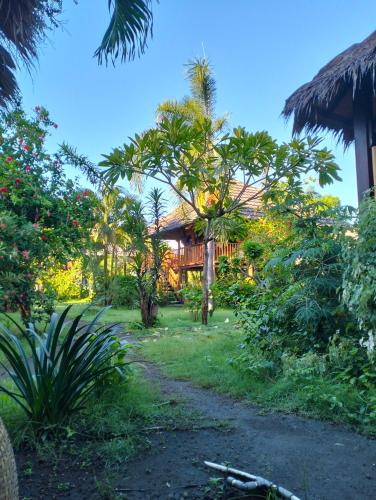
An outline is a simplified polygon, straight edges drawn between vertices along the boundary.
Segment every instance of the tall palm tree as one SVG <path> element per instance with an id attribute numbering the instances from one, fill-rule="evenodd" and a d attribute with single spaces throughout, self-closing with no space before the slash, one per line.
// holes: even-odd
<path id="1" fill-rule="evenodd" d="M 98 244 L 102 247 L 104 287 L 104 303 L 108 304 L 109 287 L 111 279 L 115 270 L 115 266 L 117 246 L 125 244 L 125 237 L 124 232 L 121 228 L 126 210 L 127 204 L 131 198 L 122 192 L 121 188 L 116 187 L 108 191 L 106 189 L 102 194 L 97 207 L 98 217 L 98 222 L 94 227 L 92 235 L 94 242 Z"/>
<path id="2" fill-rule="evenodd" d="M 212 68 L 207 57 L 193 59 L 186 65 L 187 71 L 187 79 L 189 83 L 191 95 L 185 98 L 181 101 L 169 100 L 160 104 L 157 109 L 157 115 L 159 119 L 166 117 L 179 116 L 191 122 L 197 121 L 202 122 L 206 119 L 212 120 L 213 126 L 213 136 L 208 139 L 213 143 L 216 133 L 222 131 L 226 125 L 227 121 L 226 116 L 222 117 L 215 117 L 214 113 L 216 98 L 216 82 L 214 77 Z M 203 280 L 203 291 L 209 293 L 209 297 L 204 298 L 204 304 L 207 304 L 209 313 L 213 312 L 214 306 L 213 299 L 210 290 L 214 280 L 214 255 L 215 251 L 214 234 L 208 234 L 204 237 L 208 240 L 204 251 L 208 253 L 206 260 L 204 258 Z M 194 194 L 197 199 L 198 205 L 202 207 L 207 206 L 208 202 L 208 193 L 202 191 L 198 191 Z"/>
<path id="3" fill-rule="evenodd" d="M 0 0 L 0 107 L 18 100 L 19 91 L 15 75 L 17 63 L 22 62 L 29 66 L 37 59 L 37 52 L 38 46 L 46 37 L 51 28 L 58 26 L 58 17 L 62 10 L 64 0 Z M 131 60 L 145 52 L 149 37 L 152 36 L 153 24 L 152 0 L 107 0 L 111 18 L 100 45 L 95 52 L 99 64 L 113 62 L 119 57 L 122 61 Z"/>

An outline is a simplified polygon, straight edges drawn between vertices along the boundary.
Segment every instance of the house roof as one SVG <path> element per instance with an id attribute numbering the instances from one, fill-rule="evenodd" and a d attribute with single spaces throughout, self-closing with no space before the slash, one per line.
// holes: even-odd
<path id="1" fill-rule="evenodd" d="M 286 101 L 282 114 L 287 118 L 294 115 L 293 132 L 298 134 L 304 129 L 315 132 L 321 129 L 329 129 L 337 135 L 347 145 L 354 140 L 353 119 L 353 103 L 354 97 L 361 90 L 366 89 L 376 96 L 376 30 L 362 42 L 354 44 L 338 55 L 322 68 L 313 79 L 296 90 Z"/>
<path id="2" fill-rule="evenodd" d="M 174 233 L 193 223 L 197 219 L 197 215 L 193 209 L 188 204 L 183 203 L 167 215 L 162 219 L 162 229 L 161 233 L 163 237 L 170 233 Z M 241 208 L 241 212 L 246 216 L 250 218 L 257 218 L 262 215 L 261 208 L 262 204 L 261 195 L 258 188 L 248 186 L 240 198 L 241 201 L 245 201 L 249 198 L 254 197 Z M 230 194 L 231 198 L 236 198 L 245 185 L 237 180 L 230 186 Z"/>

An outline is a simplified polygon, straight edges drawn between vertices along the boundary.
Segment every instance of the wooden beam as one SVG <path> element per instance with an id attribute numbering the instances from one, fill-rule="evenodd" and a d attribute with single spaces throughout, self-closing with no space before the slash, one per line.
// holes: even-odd
<path id="1" fill-rule="evenodd" d="M 372 159 L 371 149 L 374 141 L 372 122 L 372 93 L 364 90 L 356 94 L 354 101 L 354 128 L 355 150 L 358 194 L 358 200 L 361 201 L 366 191 L 374 186 Z"/>

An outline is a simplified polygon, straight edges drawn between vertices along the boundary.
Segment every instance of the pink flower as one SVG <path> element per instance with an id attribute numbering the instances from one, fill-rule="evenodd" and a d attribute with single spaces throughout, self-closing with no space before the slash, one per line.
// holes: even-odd
<path id="1" fill-rule="evenodd" d="M 58 124 L 57 123 L 53 123 L 53 126 L 56 130 L 58 128 Z"/>
<path id="2" fill-rule="evenodd" d="M 18 142 L 21 146 L 23 144 L 23 140 L 24 139 L 20 138 L 19 137 Z"/>
<path id="3" fill-rule="evenodd" d="M 26 250 L 23 250 L 21 253 L 23 257 L 27 260 L 29 259 L 30 251 Z"/>
<path id="4" fill-rule="evenodd" d="M 34 223 L 33 225 L 32 223 L 32 227 L 35 229 L 39 229 L 39 224 L 38 223 Z"/>
<path id="5" fill-rule="evenodd" d="M 11 156 L 7 156 L 6 159 L 7 162 L 12 162 L 13 161 L 13 157 Z"/>
<path id="6" fill-rule="evenodd" d="M 0 229 L 2 230 L 6 229 L 6 224 L 2 223 L 0 225 Z"/>
<path id="7" fill-rule="evenodd" d="M 25 168 L 25 172 L 28 173 L 32 170 L 31 169 L 30 165 L 26 165 Z"/>
<path id="8" fill-rule="evenodd" d="M 40 106 L 36 106 L 35 108 L 35 112 L 39 113 L 41 111 L 41 107 Z"/>

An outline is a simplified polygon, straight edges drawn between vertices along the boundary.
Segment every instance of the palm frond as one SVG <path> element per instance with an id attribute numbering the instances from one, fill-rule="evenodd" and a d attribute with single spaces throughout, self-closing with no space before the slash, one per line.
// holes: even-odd
<path id="1" fill-rule="evenodd" d="M 216 99 L 216 84 L 211 67 L 207 58 L 197 58 L 187 63 L 187 77 L 189 81 L 192 95 L 202 106 L 205 113 L 206 117 L 211 117 L 213 113 Z"/>
<path id="2" fill-rule="evenodd" d="M 95 55 L 101 65 L 103 61 L 107 64 L 110 58 L 112 62 L 121 55 L 121 61 L 131 60 L 144 53 L 147 46 L 148 37 L 153 35 L 153 25 L 152 0 L 108 0 L 108 7 L 111 14 L 111 20 L 100 45 L 96 51 Z"/>

